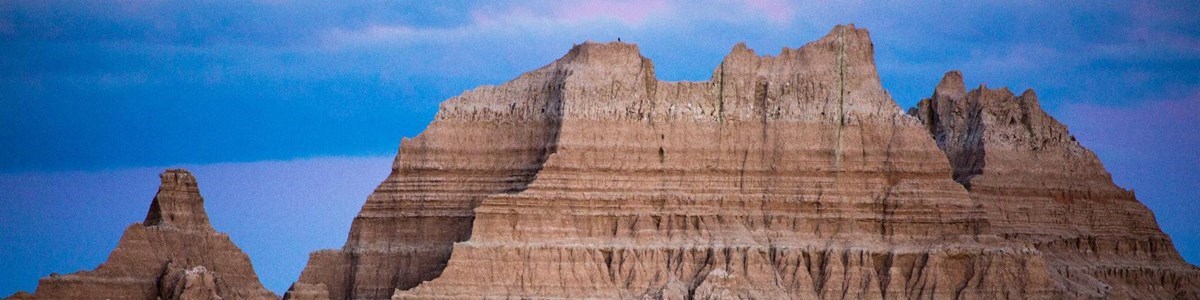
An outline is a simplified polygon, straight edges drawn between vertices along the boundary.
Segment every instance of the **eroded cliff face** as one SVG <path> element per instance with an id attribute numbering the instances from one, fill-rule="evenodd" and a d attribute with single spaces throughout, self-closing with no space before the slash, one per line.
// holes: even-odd
<path id="1" fill-rule="evenodd" d="M 276 299 L 275 295 L 263 288 L 247 256 L 225 234 L 217 232 L 210 225 L 195 178 L 185 170 L 173 169 L 161 174 L 162 183 L 144 222 L 129 226 L 106 262 L 93 270 L 42 278 L 34 294 L 17 294 L 16 299 Z"/>
<path id="2" fill-rule="evenodd" d="M 1044 253 L 1057 289 L 1072 297 L 1136 298 L 1200 298 L 1200 270 L 1184 262 L 1167 236 L 1159 228 L 1152 213 L 1135 198 L 1132 192 L 1117 187 L 1094 153 L 1084 148 L 1064 126 L 1042 110 L 1035 93 L 1030 89 L 1018 96 L 1005 89 L 990 89 L 982 87 L 966 92 L 961 73 L 954 71 L 946 74 L 931 98 L 923 100 L 911 113 L 921 120 L 954 166 L 956 180 L 968 188 L 971 197 L 983 205 L 991 225 L 990 232 L 1008 239 L 1031 243 Z"/>
<path id="3" fill-rule="evenodd" d="M 316 284 L 325 284 L 330 299 L 386 299 L 397 288 L 406 289 L 439 276 L 450 256 L 452 244 L 470 238 L 475 209 L 486 196 L 521 192 L 528 186 L 548 156 L 555 151 L 562 111 L 563 79 L 572 72 L 565 63 L 557 63 L 524 75 L 500 87 L 483 87 L 449 100 L 443 105 L 435 121 L 418 137 L 403 140 L 390 175 L 369 198 L 353 222 L 349 237 L 343 249 L 313 252 L 299 280 L 300 286 L 293 286 L 309 291 L 297 294 L 312 294 Z"/>
<path id="4" fill-rule="evenodd" d="M 479 88 L 444 102 L 434 122 L 418 137 L 403 140 L 390 175 L 365 202 L 342 249 L 315 251 L 297 282 L 286 293 L 284 299 L 531 298 L 767 299 L 860 298 L 1200 298 L 1200 270 L 1184 262 L 1148 211 L 1131 193 L 1116 186 L 1093 153 L 1082 147 L 1061 124 L 1042 111 L 1032 90 L 1018 96 L 1005 89 L 966 89 L 958 72 L 948 72 L 931 97 L 905 115 L 881 87 L 867 30 L 840 25 L 816 42 L 763 57 L 742 45 L 735 46 L 706 82 L 661 82 L 655 78 L 653 64 L 631 44 L 590 42 L 576 46 L 560 59 L 502 85 Z M 17 293 L 10 299 L 275 299 L 259 282 L 246 255 L 210 226 L 195 179 L 184 170 L 168 170 L 144 222 L 130 226 L 106 263 L 93 270 L 42 279 L 35 294 Z"/>
<path id="5" fill-rule="evenodd" d="M 561 59 L 503 85 L 479 88 L 444 103 L 434 123 L 416 139 L 403 141 L 391 175 L 367 201 L 343 250 L 314 252 L 297 286 L 310 293 L 315 284 L 325 284 L 331 299 L 538 297 L 686 298 L 690 297 L 827 298 L 858 297 L 1049 297 L 1057 292 L 1044 257 L 1031 246 L 992 235 L 984 208 L 952 179 L 952 168 L 920 122 L 904 114 L 881 88 L 867 31 L 850 26 L 835 27 L 826 37 L 797 49 L 785 49 L 777 56 L 761 56 L 738 44 L 706 82 L 662 82 L 655 79 L 653 65 L 633 44 L 579 44 Z"/>

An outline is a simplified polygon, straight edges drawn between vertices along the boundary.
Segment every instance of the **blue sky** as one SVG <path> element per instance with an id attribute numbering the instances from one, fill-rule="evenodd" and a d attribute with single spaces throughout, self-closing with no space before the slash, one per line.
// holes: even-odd
<path id="1" fill-rule="evenodd" d="M 280 292 L 297 277 L 307 251 L 340 246 L 351 218 L 375 184 L 382 179 L 401 137 L 417 135 L 432 118 L 440 101 L 479 85 L 500 83 L 558 58 L 577 42 L 616 40 L 638 43 L 663 80 L 706 80 L 722 57 L 739 41 L 767 55 L 814 40 L 839 23 L 854 23 L 871 31 L 883 84 L 903 108 L 929 95 L 945 70 L 963 70 L 968 85 L 1007 86 L 1017 91 L 1034 88 L 1045 108 L 1099 155 L 1121 186 L 1134 189 L 1190 262 L 1200 262 L 1200 226 L 1191 220 L 1200 213 L 1200 16 L 1200 1 L 1075 2 L 1015 1 L 1009 3 L 876 1 L 798 3 L 774 0 L 714 1 L 433 1 L 343 1 L 336 3 L 273 1 L 0 1 L 0 197 L 1 233 L 0 258 L 0 295 L 34 287 L 37 277 L 92 268 L 102 262 L 126 225 L 142 219 L 162 167 L 183 165 L 195 169 L 217 230 L 228 232 L 250 255 L 268 287 Z"/>

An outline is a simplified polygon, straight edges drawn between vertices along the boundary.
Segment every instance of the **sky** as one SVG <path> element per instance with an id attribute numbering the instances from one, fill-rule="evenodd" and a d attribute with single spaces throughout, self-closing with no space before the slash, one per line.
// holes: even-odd
<path id="1" fill-rule="evenodd" d="M 698 1 L 336 1 L 110 1 L 0 0 L 0 238 L 0 296 L 34 288 L 38 277 L 93 268 L 105 259 L 126 226 L 143 219 L 163 168 L 184 166 L 197 175 L 213 224 L 247 252 L 267 287 L 281 294 L 297 277 L 309 251 L 341 247 L 352 219 L 375 185 L 385 177 L 400 139 L 422 132 L 442 101 L 479 85 L 496 85 L 555 60 L 579 42 L 621 40 L 638 44 L 643 54 L 653 60 L 660 80 L 707 80 L 723 56 L 739 41 L 765 55 L 820 38 L 836 24 L 853 23 L 870 31 L 883 86 L 903 109 L 928 96 L 945 71 L 962 70 L 968 86 L 1008 87 L 1015 91 L 1035 89 L 1044 108 L 1100 157 L 1118 185 L 1132 190 L 1150 208 L 1188 262 L 1200 263 L 1200 176 L 1200 2 L 1192 1 L 978 1 L 823 1 L 803 3 L 778 0 Z"/>

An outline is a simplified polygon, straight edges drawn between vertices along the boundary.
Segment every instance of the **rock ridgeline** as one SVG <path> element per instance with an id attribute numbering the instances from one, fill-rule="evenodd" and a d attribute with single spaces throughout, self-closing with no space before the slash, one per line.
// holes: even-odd
<path id="1" fill-rule="evenodd" d="M 785 49 L 777 56 L 761 56 L 739 44 L 705 82 L 663 82 L 656 79 L 652 62 L 640 55 L 636 46 L 622 43 L 583 43 L 556 61 L 502 85 L 479 88 L 444 102 L 434 122 L 419 137 L 403 140 L 391 174 L 366 202 L 343 249 L 316 251 L 287 299 L 470 298 L 1026 298 L 1200 298 L 1199 270 L 1183 261 L 1146 208 L 1113 183 L 1095 156 L 1073 140 L 1065 127 L 1042 112 L 1032 91 L 1016 97 L 1005 90 L 966 90 L 958 72 L 949 73 L 931 97 L 908 115 L 900 110 L 880 85 L 868 32 L 851 26 L 838 26 L 821 39 L 797 49 Z"/>
<path id="2" fill-rule="evenodd" d="M 931 98 L 922 100 L 910 113 L 921 120 L 942 150 L 946 152 L 954 170 L 954 179 L 964 185 L 972 198 L 984 206 L 992 233 L 1013 240 L 1030 243 L 1044 253 L 1057 289 L 1067 292 L 1073 297 L 1170 298 L 1200 298 L 1200 271 L 1182 260 L 1167 235 L 1161 231 L 1151 212 L 1135 198 L 1133 192 L 1117 187 L 1094 153 L 1084 147 L 1068 132 L 1067 128 L 1043 111 L 1034 92 L 1029 89 L 1018 96 L 1006 89 L 991 89 L 982 86 L 968 92 L 958 71 L 946 73 Z"/>
<path id="3" fill-rule="evenodd" d="M 499 86 L 480 87 L 444 102 L 434 120 L 422 134 L 402 141 L 389 177 L 369 196 L 341 249 L 316 251 L 283 299 L 639 298 L 643 299 L 982 298 L 1200 298 L 1200 269 L 1185 263 L 1149 212 L 1130 192 L 1117 187 L 1094 154 L 1075 141 L 1066 127 L 1042 111 L 1032 90 L 1017 96 L 1005 89 L 966 89 L 958 72 L 947 73 L 930 98 L 904 113 L 881 86 L 868 31 L 845 24 L 813 43 L 764 57 L 739 43 L 705 82 L 658 82 L 653 65 L 633 44 L 588 42 L 574 47 L 560 59 Z M 130 227 L 110 261 L 95 271 L 42 279 L 37 298 L 95 298 L 76 291 L 90 289 L 131 299 L 267 298 L 242 253 L 209 226 L 193 179 L 170 170 L 145 222 Z M 224 242 L 179 243 L 183 232 Z M 151 229 L 172 232 L 173 240 L 147 234 Z M 147 245 L 167 245 L 163 253 L 146 250 Z"/>
<path id="4" fill-rule="evenodd" d="M 19 293 L 10 299 L 277 299 L 278 297 L 263 287 L 252 267 L 248 256 L 232 243 L 227 235 L 215 231 L 210 225 L 195 178 L 187 170 L 173 169 L 160 174 L 162 183 L 151 205 L 144 222 L 130 225 L 105 263 L 90 271 L 83 271 L 66 275 L 53 275 L 41 279 L 34 294 Z"/>

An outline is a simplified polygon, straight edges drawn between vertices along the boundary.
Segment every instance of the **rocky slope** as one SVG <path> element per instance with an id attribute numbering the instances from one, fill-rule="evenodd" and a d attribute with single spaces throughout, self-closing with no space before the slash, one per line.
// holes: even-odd
<path id="1" fill-rule="evenodd" d="M 971 197 L 984 205 L 993 233 L 1009 239 L 1031 243 L 1044 253 L 1057 289 L 1073 297 L 1137 298 L 1200 298 L 1200 271 L 1183 261 L 1168 237 L 1159 228 L 1152 213 L 1135 198 L 1132 192 L 1117 187 L 1096 156 L 1077 142 L 1064 125 L 1042 111 L 1035 93 L 1030 89 L 1018 96 L 1005 89 L 989 89 L 983 86 L 966 92 L 961 73 L 955 71 L 946 74 L 931 97 L 920 102 L 911 113 L 921 119 L 942 150 L 946 152 L 954 169 L 954 179 L 968 188 Z"/>
<path id="2" fill-rule="evenodd" d="M 275 295 L 263 288 L 250 263 L 248 256 L 232 243 L 227 235 L 214 231 L 209 222 L 195 178 L 185 170 L 173 169 L 161 174 L 162 183 L 151 205 L 144 222 L 130 225 L 105 263 L 91 271 L 84 271 L 61 276 L 56 274 L 41 279 L 35 293 L 13 295 L 14 299 L 278 299 Z"/>

